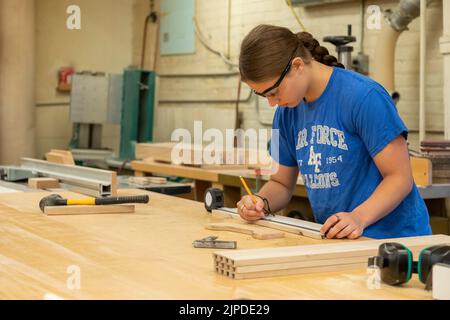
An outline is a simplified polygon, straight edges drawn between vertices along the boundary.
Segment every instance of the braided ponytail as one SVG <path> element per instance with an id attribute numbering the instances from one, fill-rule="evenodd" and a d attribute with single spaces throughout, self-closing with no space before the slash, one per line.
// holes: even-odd
<path id="1" fill-rule="evenodd" d="M 310 52 L 312 57 L 316 61 L 329 66 L 337 67 L 341 68 L 345 68 L 343 64 L 339 63 L 336 57 L 330 55 L 328 49 L 320 45 L 318 41 L 308 32 L 300 32 L 296 34 L 296 35 L 299 42 Z"/>
<path id="2" fill-rule="evenodd" d="M 325 65 L 344 68 L 342 64 L 338 62 L 334 56 L 330 55 L 327 49 L 319 44 L 319 42 L 310 34 L 306 32 L 301 32 L 296 34 L 284 27 L 263 24 L 256 27 L 244 38 L 241 47 L 239 59 L 239 68 L 242 80 L 245 81 L 249 80 L 259 82 L 279 77 L 289 60 L 289 54 L 297 48 L 296 52 L 296 56 L 301 57 L 305 63 L 309 63 L 312 59 Z"/>

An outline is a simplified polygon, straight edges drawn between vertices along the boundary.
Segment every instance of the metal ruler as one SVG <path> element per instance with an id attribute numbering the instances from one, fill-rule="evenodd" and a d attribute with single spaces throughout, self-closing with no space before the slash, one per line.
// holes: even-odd
<path id="1" fill-rule="evenodd" d="M 307 230 L 321 234 L 320 230 L 322 225 L 315 223 L 279 215 L 272 216 L 267 216 L 261 219 L 272 222 L 277 224 L 289 226 Z M 217 210 L 225 211 L 232 214 L 238 215 L 237 208 L 231 208 L 223 207 Z"/>

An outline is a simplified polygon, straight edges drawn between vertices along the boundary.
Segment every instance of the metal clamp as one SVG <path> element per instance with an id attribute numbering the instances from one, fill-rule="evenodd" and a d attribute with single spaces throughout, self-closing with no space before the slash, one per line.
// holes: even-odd
<path id="1" fill-rule="evenodd" d="M 236 249 L 237 247 L 237 242 L 235 241 L 227 241 L 215 240 L 219 237 L 215 236 L 209 236 L 199 240 L 195 240 L 192 245 L 196 248 L 211 248 L 230 249 Z"/>

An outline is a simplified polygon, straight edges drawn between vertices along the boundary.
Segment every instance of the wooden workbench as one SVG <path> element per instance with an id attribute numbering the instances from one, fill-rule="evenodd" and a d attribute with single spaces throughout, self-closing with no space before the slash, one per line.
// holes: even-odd
<path id="1" fill-rule="evenodd" d="M 246 169 L 206 169 L 181 165 L 167 164 L 154 161 L 148 159 L 145 161 L 133 161 L 131 165 L 136 175 L 154 174 L 158 174 L 178 176 L 193 179 L 195 192 L 193 199 L 203 202 L 205 190 L 210 187 L 216 187 L 224 190 L 225 206 L 234 208 L 240 199 L 243 191 L 239 176 L 243 176 L 251 189 L 256 190 L 256 185 L 257 177 L 254 170 Z M 446 199 L 450 193 L 450 184 L 434 184 L 429 186 L 418 186 L 419 191 L 424 199 L 429 210 L 431 223 L 434 233 L 449 234 L 449 211 L 446 204 Z M 308 198 L 306 189 L 300 177 L 293 192 L 293 196 L 288 205 L 280 214 L 287 215 L 294 213 L 293 217 L 300 217 L 312 221 L 314 220 L 313 213 Z M 260 189 L 270 178 L 270 175 L 260 175 L 258 184 Z"/>
<path id="2" fill-rule="evenodd" d="M 227 198 L 231 201 L 226 205 L 230 206 L 235 204 L 240 198 L 240 189 L 242 186 L 239 177 L 241 175 L 247 179 L 250 187 L 254 187 L 256 177 L 254 169 L 235 169 L 231 168 L 223 169 L 208 169 L 191 166 L 170 164 L 148 159 L 144 161 L 137 160 L 131 162 L 131 166 L 136 176 L 143 176 L 146 174 L 155 174 L 177 176 L 195 180 L 196 200 L 203 201 L 204 190 L 212 186 L 224 189 L 228 187 L 230 188 L 226 194 Z M 307 198 L 306 188 L 302 183 L 298 183 L 294 191 L 294 196 Z M 263 175 L 261 179 L 263 183 L 267 182 L 271 176 Z"/>
<path id="3" fill-rule="evenodd" d="M 257 240 L 246 235 L 220 231 L 204 230 L 205 223 L 222 221 L 224 217 L 212 216 L 206 212 L 202 203 L 150 192 L 150 204 L 138 205 L 135 214 L 66 216 L 48 217 L 41 214 L 37 203 L 47 192 L 34 193 L 0 194 L 0 299 L 41 299 L 49 294 L 70 299 L 380 299 L 430 299 L 432 293 L 425 291 L 415 275 L 409 284 L 403 287 L 392 287 L 384 285 L 379 290 L 369 290 L 366 286 L 366 269 L 352 271 L 244 280 L 233 280 L 217 274 L 213 271 L 212 249 L 197 249 L 192 247 L 192 241 L 211 235 L 217 235 L 224 240 L 237 240 L 239 248 L 253 248 L 322 243 L 335 240 L 316 240 L 290 235 L 283 239 Z M 80 289 L 71 290 L 66 287 L 78 266 L 81 273 Z M 119 190 L 119 194 L 134 194 L 143 192 L 135 190 Z M 69 192 L 60 194 L 66 196 L 73 194 Z"/>
<path id="4" fill-rule="evenodd" d="M 194 180 L 194 185 L 195 193 L 194 198 L 198 201 L 203 201 L 205 191 L 212 186 L 217 186 L 219 178 L 219 171 L 215 170 L 208 170 L 192 166 L 170 164 L 154 161 L 150 159 L 146 159 L 145 161 L 136 160 L 131 162 L 131 166 L 134 172 L 135 176 L 143 176 L 146 174 L 152 174 L 173 176 L 177 176 Z"/>

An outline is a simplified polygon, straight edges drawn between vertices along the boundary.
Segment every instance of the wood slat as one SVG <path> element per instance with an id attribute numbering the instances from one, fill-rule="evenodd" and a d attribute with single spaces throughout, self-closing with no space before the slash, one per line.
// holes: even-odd
<path id="1" fill-rule="evenodd" d="M 284 233 L 270 228 L 262 227 L 257 225 L 245 223 L 220 222 L 222 223 L 212 223 L 205 226 L 206 229 L 220 231 L 227 231 L 241 233 L 251 235 L 253 238 L 262 240 L 269 239 L 275 239 L 284 237 Z"/>
<path id="2" fill-rule="evenodd" d="M 416 255 L 425 247 L 438 244 L 450 244 L 450 237 L 443 235 L 434 235 L 432 236 L 414 237 L 363 241 L 359 242 L 353 242 L 350 240 L 346 243 L 333 243 L 315 245 L 288 247 L 270 248 L 215 252 L 213 258 L 216 272 L 235 279 L 281 275 L 288 275 L 309 272 L 323 272 L 331 266 L 335 266 L 339 270 L 345 270 L 349 268 L 360 267 L 364 267 L 367 263 L 368 258 L 377 254 L 379 245 L 388 242 L 397 242 L 405 245 Z"/>

